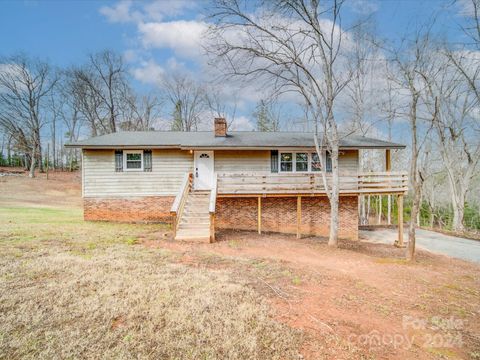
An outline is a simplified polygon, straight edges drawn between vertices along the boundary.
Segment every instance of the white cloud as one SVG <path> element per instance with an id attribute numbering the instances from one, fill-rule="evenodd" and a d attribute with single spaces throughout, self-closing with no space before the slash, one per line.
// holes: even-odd
<path id="1" fill-rule="evenodd" d="M 135 50 L 129 49 L 130 50 L 126 50 L 123 54 L 123 57 L 126 62 L 133 62 L 137 61 L 139 57 L 138 56 L 137 52 Z"/>
<path id="2" fill-rule="evenodd" d="M 146 4 L 144 7 L 144 11 L 146 18 L 157 21 L 160 21 L 167 17 L 173 17 L 181 15 L 187 9 L 192 9 L 197 6 L 194 2 L 187 0 L 174 0 L 172 1 L 159 0 Z"/>
<path id="3" fill-rule="evenodd" d="M 175 0 L 171 1 L 159 0 L 145 3 L 139 1 L 135 2 L 131 0 L 122 0 L 111 6 L 102 6 L 98 11 L 107 18 L 107 20 L 113 23 L 122 23 L 133 22 L 138 23 L 144 21 L 161 21 L 167 18 L 171 18 L 183 14 L 186 9 L 192 9 L 196 7 L 196 4 L 188 0 Z"/>
<path id="4" fill-rule="evenodd" d="M 102 6 L 99 11 L 103 15 L 106 17 L 109 22 L 116 23 L 135 22 L 140 20 L 142 16 L 140 12 L 132 10 L 133 1 L 129 0 L 122 0 L 115 5 L 110 7 L 108 6 Z"/>
<path id="5" fill-rule="evenodd" d="M 185 57 L 198 56 L 201 54 L 202 50 L 201 46 L 202 36 L 208 27 L 207 23 L 199 21 L 189 20 L 177 20 L 179 21 L 140 23 L 138 27 L 141 37 L 143 45 L 148 48 L 170 48 L 179 56 Z"/>
<path id="6" fill-rule="evenodd" d="M 141 62 L 141 66 L 132 70 L 132 74 L 134 78 L 141 82 L 148 84 L 152 84 L 157 85 L 161 81 L 165 71 L 160 65 L 156 64 L 153 60 Z"/>
<path id="7" fill-rule="evenodd" d="M 229 129 L 231 131 L 251 131 L 255 129 L 254 125 L 253 124 L 250 119 L 245 116 L 239 116 L 234 119 L 234 120 Z"/>

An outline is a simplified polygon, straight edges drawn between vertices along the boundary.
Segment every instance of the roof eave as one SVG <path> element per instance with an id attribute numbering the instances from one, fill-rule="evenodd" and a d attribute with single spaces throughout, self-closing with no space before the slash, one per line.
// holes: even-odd
<path id="1" fill-rule="evenodd" d="M 64 146 L 67 148 L 96 149 L 140 149 L 168 149 L 191 150 L 260 150 L 283 149 L 293 149 L 297 148 L 304 149 L 311 149 L 315 146 L 293 146 L 289 145 L 279 146 L 278 145 L 274 146 L 192 146 L 170 145 L 160 146 L 162 145 L 103 145 L 81 144 L 65 144 Z M 406 149 L 405 145 L 396 144 L 394 145 L 386 145 L 376 146 L 372 145 L 368 146 L 341 146 L 339 150 L 351 150 L 372 149 L 376 149 L 380 150 L 385 149 Z"/>

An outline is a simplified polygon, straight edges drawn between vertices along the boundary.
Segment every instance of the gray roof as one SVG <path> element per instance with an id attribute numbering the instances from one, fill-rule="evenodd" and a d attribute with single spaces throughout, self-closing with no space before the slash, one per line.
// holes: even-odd
<path id="1" fill-rule="evenodd" d="M 213 131 L 195 132 L 149 131 L 125 131 L 99 136 L 73 143 L 66 144 L 67 147 L 92 148 L 165 148 L 192 149 L 198 148 L 227 149 L 260 149 L 283 148 L 311 148 L 315 146 L 312 133 L 302 132 L 255 132 L 251 131 L 237 132 L 229 132 L 227 137 L 215 137 Z M 388 149 L 386 148 L 397 149 L 405 148 L 404 145 L 356 135 L 346 135 L 341 137 L 340 148 L 345 149 Z"/>

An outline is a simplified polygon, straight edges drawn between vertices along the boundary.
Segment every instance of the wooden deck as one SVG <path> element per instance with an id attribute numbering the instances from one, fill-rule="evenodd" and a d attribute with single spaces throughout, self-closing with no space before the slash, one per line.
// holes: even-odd
<path id="1" fill-rule="evenodd" d="M 274 196 L 319 195 L 326 194 L 323 178 L 321 174 L 304 173 L 288 174 L 244 173 L 217 173 L 217 188 L 218 196 Z M 370 172 L 366 173 L 344 173 L 340 175 L 339 183 L 340 189 L 340 194 L 345 195 L 386 194 L 405 194 L 408 190 L 408 177 L 406 172 Z M 330 188 L 332 180 L 330 173 L 327 176 L 327 186 Z"/>

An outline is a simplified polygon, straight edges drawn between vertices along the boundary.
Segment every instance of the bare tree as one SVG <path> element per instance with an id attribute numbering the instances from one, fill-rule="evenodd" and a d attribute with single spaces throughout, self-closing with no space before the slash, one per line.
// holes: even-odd
<path id="1" fill-rule="evenodd" d="M 162 83 L 165 98 L 172 107 L 174 115 L 174 122 L 171 128 L 178 131 L 197 131 L 201 121 L 202 112 L 206 110 L 207 106 L 206 101 L 206 94 L 204 86 L 203 86 L 184 74 L 175 73 L 164 78 Z"/>
<path id="2" fill-rule="evenodd" d="M 213 5 L 212 16 L 216 23 L 211 27 L 210 36 L 211 43 L 208 49 L 214 56 L 215 65 L 222 68 L 226 77 L 242 77 L 271 86 L 274 93 L 279 94 L 291 91 L 303 98 L 309 118 L 314 124 L 314 138 L 319 156 L 323 164 L 323 150 L 329 151 L 332 159 L 332 173 L 331 180 L 323 170 L 322 177 L 331 208 L 329 245 L 337 246 L 338 232 L 339 185 L 338 162 L 340 137 L 335 116 L 335 110 L 338 96 L 350 79 L 348 72 L 341 68 L 340 59 L 342 55 L 342 40 L 345 35 L 341 26 L 341 9 L 343 1 L 331 1 L 321 4 L 316 0 L 280 0 L 268 2 L 251 3 L 239 0 L 218 0 Z M 253 5 L 257 10 L 254 15 L 248 11 Z"/>
<path id="3" fill-rule="evenodd" d="M 465 80 L 465 75 L 476 71 L 465 69 L 466 74 L 458 68 L 457 64 L 453 61 L 450 53 L 446 58 L 439 52 L 432 61 L 433 67 L 428 74 L 424 74 L 423 78 L 426 84 L 425 102 L 430 112 L 435 115 L 432 119 L 440 154 L 447 174 L 447 179 L 450 189 L 451 202 L 453 210 L 453 229 L 457 231 L 464 231 L 463 221 L 466 196 L 480 160 L 480 142 L 478 138 L 480 134 L 480 125 L 475 113 L 480 103 L 474 89 Z M 475 57 L 470 61 L 475 62 Z"/>
<path id="4" fill-rule="evenodd" d="M 122 119 L 122 113 L 130 92 L 127 80 L 127 70 L 124 65 L 121 56 L 111 51 L 106 50 L 89 56 L 89 60 L 87 64 L 82 67 L 74 69 L 71 73 L 75 80 L 74 94 L 79 98 L 79 104 L 81 104 L 81 110 L 89 122 L 93 137 L 99 133 L 109 133 L 116 132 Z"/>
<path id="5" fill-rule="evenodd" d="M 14 140 L 17 149 L 29 155 L 30 159 L 30 177 L 35 177 L 35 168 L 37 164 L 42 170 L 42 158 L 41 131 L 46 121 L 46 110 L 48 98 L 57 81 L 56 75 L 48 63 L 42 62 L 36 59 L 30 59 L 22 54 L 1 60 L 2 65 L 0 69 L 0 125 Z"/>
<path id="6" fill-rule="evenodd" d="M 222 87 L 215 86 L 211 85 L 208 89 L 205 94 L 206 104 L 208 108 L 212 113 L 211 118 L 222 118 L 226 119 L 227 123 L 227 129 L 231 129 L 235 127 L 235 123 L 237 110 L 237 99 L 235 98 L 232 100 L 227 98 L 224 92 Z"/>
<path id="7" fill-rule="evenodd" d="M 419 168 L 419 155 L 423 144 L 425 140 L 422 141 L 420 136 L 421 132 L 422 118 L 421 114 L 422 100 L 422 93 L 425 88 L 423 81 L 424 74 L 431 72 L 428 64 L 431 64 L 430 51 L 430 42 L 429 32 L 418 31 L 415 36 L 410 45 L 406 47 L 401 47 L 394 52 L 393 57 L 393 61 L 396 66 L 395 73 L 390 75 L 390 79 L 394 81 L 399 87 L 399 91 L 406 91 L 405 104 L 407 108 L 407 117 L 410 125 L 411 139 L 410 180 L 412 195 L 411 217 L 409 225 L 409 230 L 408 234 L 409 238 L 408 247 L 406 256 L 408 260 L 415 260 L 416 224 L 417 217 L 420 207 L 422 185 L 424 177 Z M 439 102 L 435 101 L 434 107 L 437 108 Z M 436 111 L 431 115 L 436 117 Z M 422 138 L 426 139 L 426 135 Z"/>
<path id="8" fill-rule="evenodd" d="M 69 143 L 79 140 L 80 130 L 85 121 L 85 117 L 81 114 L 82 102 L 80 98 L 74 95 L 76 83 L 75 78 L 68 76 L 62 76 L 62 80 L 57 87 L 54 105 L 55 109 L 54 110 L 61 122 L 64 126 L 65 136 Z M 72 171 L 78 155 L 78 150 L 76 149 L 68 148 L 66 156 L 66 161 L 71 172 Z"/>
<path id="9" fill-rule="evenodd" d="M 162 101 L 157 97 L 152 94 L 141 96 L 137 96 L 132 93 L 125 99 L 123 120 L 120 125 L 121 129 L 124 130 L 149 131 L 154 130 L 155 121 L 159 119 L 162 105 Z"/>

